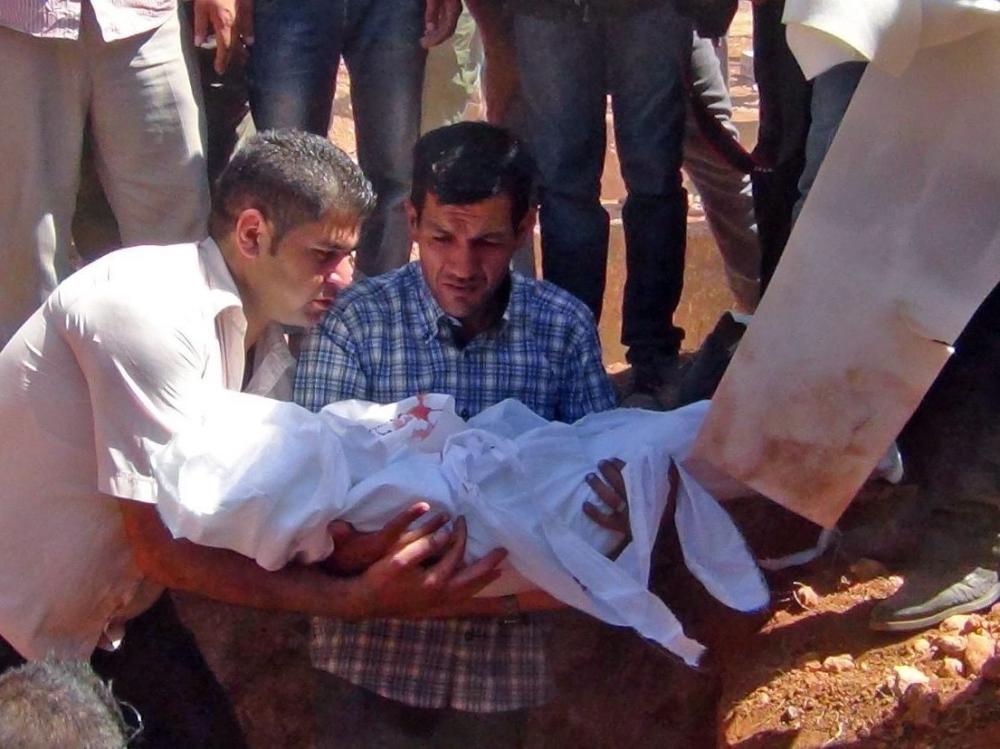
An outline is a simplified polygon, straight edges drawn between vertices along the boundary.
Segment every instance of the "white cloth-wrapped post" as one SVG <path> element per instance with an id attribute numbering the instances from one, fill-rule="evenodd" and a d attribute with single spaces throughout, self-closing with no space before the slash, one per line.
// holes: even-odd
<path id="1" fill-rule="evenodd" d="M 456 415 L 452 398 L 431 393 L 386 406 L 354 401 L 332 404 L 316 415 L 295 405 L 229 392 L 207 407 L 202 421 L 176 437 L 154 460 L 162 492 L 157 507 L 174 536 L 243 553 L 270 570 L 294 561 L 311 562 L 325 558 L 334 549 L 326 527 L 334 518 L 349 521 L 360 530 L 376 530 L 414 501 L 426 500 L 433 510 L 467 518 L 469 560 L 499 546 L 508 549 L 505 574 L 481 595 L 500 595 L 538 586 L 568 604 L 615 625 L 630 626 L 694 664 L 703 648 L 685 637 L 678 621 L 660 599 L 648 591 L 650 557 L 669 491 L 668 462 L 684 457 L 708 407 L 706 402 L 668 413 L 624 409 L 589 415 L 572 425 L 546 422 L 517 401 L 503 401 L 466 422 Z M 677 495 L 677 527 L 687 565 L 713 595 L 737 610 L 753 610 L 768 605 L 768 591 L 738 531 L 716 501 L 682 470 Z M 602 458 L 624 459 L 623 475 L 629 498 L 633 541 L 615 562 L 604 555 L 620 540 L 588 519 L 580 508 L 595 497 L 584 479 Z"/>

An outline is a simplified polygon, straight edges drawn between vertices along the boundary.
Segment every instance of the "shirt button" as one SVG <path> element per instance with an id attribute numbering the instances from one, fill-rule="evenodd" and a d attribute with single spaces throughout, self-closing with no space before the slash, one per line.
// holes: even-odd
<path id="1" fill-rule="evenodd" d="M 463 408 L 460 413 L 461 418 L 465 419 L 467 420 L 470 416 L 470 412 L 468 408 Z"/>

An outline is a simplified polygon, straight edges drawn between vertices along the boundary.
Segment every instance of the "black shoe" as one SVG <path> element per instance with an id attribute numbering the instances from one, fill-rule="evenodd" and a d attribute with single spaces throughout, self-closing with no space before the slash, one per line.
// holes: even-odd
<path id="1" fill-rule="evenodd" d="M 659 364 L 652 362 L 640 362 L 631 366 L 631 382 L 627 394 L 622 400 L 621 406 L 628 408 L 639 408 L 651 410 L 660 410 L 662 405 L 659 399 L 659 394 L 664 386 L 664 380 L 662 368 Z"/>
<path id="2" fill-rule="evenodd" d="M 707 336 L 684 375 L 679 386 L 676 406 L 682 406 L 712 397 L 727 368 L 746 329 L 746 325 L 736 321 L 730 313 L 726 312 L 720 318 L 712 332 Z"/>

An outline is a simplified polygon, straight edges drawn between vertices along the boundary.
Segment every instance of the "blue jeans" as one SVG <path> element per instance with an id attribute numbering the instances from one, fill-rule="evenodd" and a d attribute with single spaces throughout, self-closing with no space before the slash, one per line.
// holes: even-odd
<path id="1" fill-rule="evenodd" d="M 360 166 L 373 185 L 379 199 L 374 214 L 366 221 L 358 249 L 358 268 L 364 275 L 375 275 L 403 265 L 409 259 L 410 243 L 403 202 L 409 195 L 412 166 L 412 150 L 419 133 L 422 86 L 426 53 L 418 43 L 423 33 L 424 0 L 256 0 L 254 10 L 254 42 L 249 68 L 251 109 L 257 129 L 296 128 L 323 135 L 328 133 L 338 65 L 342 56 L 351 77 L 351 93 Z"/>
<path id="2" fill-rule="evenodd" d="M 811 119 L 805 147 L 805 164 L 798 183 L 799 197 L 793 209 L 793 222 L 797 219 L 845 114 L 867 66 L 866 62 L 845 62 L 837 65 L 819 75 L 813 80 L 810 109 Z"/>
<path id="3" fill-rule="evenodd" d="M 685 119 L 685 101 L 682 79 L 692 51 L 692 25 L 674 12 L 672 2 L 620 17 L 548 19 L 519 14 L 514 20 L 514 38 L 524 106 L 525 133 L 539 167 L 543 276 L 581 298 L 599 318 L 605 286 L 610 217 L 600 204 L 600 183 L 606 144 L 606 95 L 611 94 L 618 155 L 628 196 L 623 209 L 627 272 L 622 317 L 622 342 L 629 347 L 628 359 L 635 363 L 677 353 L 684 333 L 671 320 L 682 291 L 686 232 L 687 195 L 682 186 L 681 169 Z"/>

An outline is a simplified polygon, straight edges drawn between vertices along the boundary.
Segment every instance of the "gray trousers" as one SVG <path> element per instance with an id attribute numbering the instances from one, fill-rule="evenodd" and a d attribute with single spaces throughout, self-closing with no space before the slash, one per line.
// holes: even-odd
<path id="1" fill-rule="evenodd" d="M 683 167 L 701 197 L 708 225 L 723 258 L 727 280 L 740 311 L 751 312 L 756 308 L 760 293 L 760 269 L 761 259 L 750 176 L 735 169 L 719 155 L 702 134 L 689 109 L 686 124 Z M 719 58 L 711 40 L 695 36 L 691 61 L 691 79 L 695 91 L 708 111 L 737 139 L 739 133 L 732 121 L 732 105 Z"/>
<path id="2" fill-rule="evenodd" d="M 71 224 L 77 198 L 84 127 L 89 118 L 93 136 L 97 168 L 125 244 L 167 244 L 202 239 L 206 232 L 209 201 L 196 75 L 184 49 L 179 17 L 172 17 L 156 30 L 111 43 L 104 43 L 89 4 L 85 4 L 80 40 L 36 38 L 0 26 L 0 100 L 6 103 L 0 118 L 0 261 L 0 346 L 5 343 L 71 269 Z"/>

